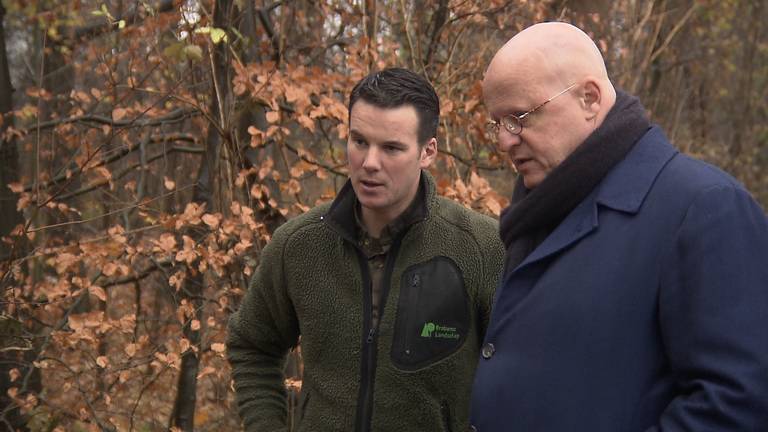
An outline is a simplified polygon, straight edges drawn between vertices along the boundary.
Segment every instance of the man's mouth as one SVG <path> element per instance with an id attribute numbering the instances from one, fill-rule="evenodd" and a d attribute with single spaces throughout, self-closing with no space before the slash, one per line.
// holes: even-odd
<path id="1" fill-rule="evenodd" d="M 360 179 L 359 183 L 366 188 L 373 188 L 381 186 L 383 186 L 383 183 L 371 180 Z"/>
<path id="2" fill-rule="evenodd" d="M 513 163 L 518 170 L 520 169 L 520 167 L 526 163 L 531 161 L 533 159 L 529 158 L 517 158 L 513 160 Z"/>

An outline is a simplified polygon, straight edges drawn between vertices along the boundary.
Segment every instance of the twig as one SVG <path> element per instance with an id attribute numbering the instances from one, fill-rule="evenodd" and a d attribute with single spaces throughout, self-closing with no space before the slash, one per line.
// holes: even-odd
<path id="1" fill-rule="evenodd" d="M 198 139 L 195 135 L 179 133 L 172 133 L 168 134 L 154 135 L 150 137 L 149 142 L 154 143 L 164 143 L 180 141 L 187 142 L 198 143 Z M 140 146 L 132 146 L 128 145 L 118 149 L 118 151 L 106 158 L 94 164 L 87 165 L 89 169 L 103 166 L 116 161 L 137 150 Z M 47 188 L 58 183 L 60 183 L 68 179 L 66 171 L 46 182 L 41 184 L 41 188 Z M 29 193 L 33 188 L 33 184 L 24 185 L 24 191 Z M 195 153 L 196 149 L 188 147 L 176 147 L 180 149 L 188 149 L 186 152 Z M 78 166 L 73 169 L 81 170 L 84 166 Z"/>
<path id="2" fill-rule="evenodd" d="M 144 206 L 149 203 L 176 193 L 176 192 L 190 188 L 194 186 L 194 184 L 190 184 L 180 188 L 179 188 L 166 194 L 160 195 L 152 199 L 143 202 L 139 204 L 136 204 L 122 208 L 97 216 L 87 219 L 76 221 L 72 221 L 55 224 L 32 229 L 25 230 L 25 233 L 30 233 L 66 226 L 86 223 L 121 212 L 125 211 L 132 208 Z M 98 185 L 94 186 L 98 188 Z"/>

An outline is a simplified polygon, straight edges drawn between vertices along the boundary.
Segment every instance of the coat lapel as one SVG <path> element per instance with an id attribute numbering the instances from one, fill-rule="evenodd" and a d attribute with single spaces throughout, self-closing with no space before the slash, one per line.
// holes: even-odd
<path id="1" fill-rule="evenodd" d="M 585 198 L 563 221 L 510 275 L 517 273 L 520 269 L 564 250 L 599 228 L 599 204 L 610 209 L 632 214 L 639 212 L 642 204 L 652 185 L 664 166 L 678 151 L 669 144 L 659 127 L 653 126 L 638 142 L 623 161 L 614 167 L 592 193 Z"/>

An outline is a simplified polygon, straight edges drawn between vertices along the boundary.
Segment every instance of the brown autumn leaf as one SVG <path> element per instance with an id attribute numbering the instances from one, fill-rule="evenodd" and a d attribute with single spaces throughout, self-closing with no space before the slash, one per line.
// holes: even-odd
<path id="1" fill-rule="evenodd" d="M 105 368 L 108 366 L 109 362 L 108 358 L 104 356 L 98 356 L 96 360 L 97 366 L 98 364 L 101 368 Z"/>
<path id="2" fill-rule="evenodd" d="M 197 375 L 197 379 L 199 380 L 204 377 L 211 374 L 215 373 L 217 370 L 216 368 L 209 366 L 207 366 L 203 368 L 203 370 Z"/>
<path id="3" fill-rule="evenodd" d="M 184 213 L 176 220 L 175 225 L 176 230 L 180 229 L 186 224 L 195 225 L 199 225 L 201 222 L 201 217 L 204 212 L 205 208 L 204 204 L 202 205 L 194 203 L 188 203 L 185 208 Z"/>
<path id="4" fill-rule="evenodd" d="M 169 285 L 175 288 L 176 292 L 180 290 L 185 279 L 186 273 L 183 271 L 178 271 L 173 275 L 169 277 Z"/>
<path id="5" fill-rule="evenodd" d="M 126 108 L 118 107 L 112 110 L 112 119 L 116 121 L 120 120 L 125 117 L 125 116 L 127 112 Z"/>
<path id="6" fill-rule="evenodd" d="M 128 343 L 130 344 L 127 344 L 124 350 L 124 351 L 129 358 L 130 358 L 134 357 L 137 351 L 137 344 L 133 343 Z"/>
<path id="7" fill-rule="evenodd" d="M 346 140 L 349 134 L 349 129 L 346 123 L 340 123 L 336 126 L 338 138 L 342 140 Z"/>
<path id="8" fill-rule="evenodd" d="M 262 163 L 258 171 L 258 176 L 260 180 L 262 180 L 273 171 L 274 163 L 273 159 L 271 157 L 267 157 Z"/>
<path id="9" fill-rule="evenodd" d="M 237 227 L 235 222 L 231 219 L 227 219 L 223 221 L 221 226 L 222 230 L 225 235 L 230 235 L 234 233 L 235 232 Z"/>
<path id="10" fill-rule="evenodd" d="M 298 392 L 299 391 L 301 390 L 302 382 L 302 380 L 298 379 L 291 378 L 287 378 L 284 383 L 286 387 Z"/>
<path id="11" fill-rule="evenodd" d="M 214 230 L 218 228 L 219 225 L 222 218 L 222 215 L 217 213 L 218 214 L 204 214 L 202 217 L 202 221 L 212 229 Z"/>
<path id="12" fill-rule="evenodd" d="M 297 120 L 300 125 L 307 129 L 311 132 L 315 132 L 315 121 L 308 116 L 306 115 L 300 115 Z"/>
<path id="13" fill-rule="evenodd" d="M 19 198 L 17 202 L 17 211 L 20 211 L 30 206 L 32 202 L 32 198 L 31 194 L 26 193 L 22 193 Z"/>
<path id="14" fill-rule="evenodd" d="M 52 259 L 54 263 L 57 273 L 61 275 L 77 263 L 79 262 L 79 257 L 71 253 L 65 252 L 58 254 L 54 257 Z"/>
<path id="15" fill-rule="evenodd" d="M 110 277 L 116 274 L 116 273 L 118 269 L 118 265 L 113 262 L 108 262 L 102 267 L 102 271 L 104 275 Z"/>
<path id="16" fill-rule="evenodd" d="M 51 93 L 47 91 L 47 90 L 43 88 L 34 87 L 30 87 L 26 89 L 26 94 L 31 97 L 36 98 L 40 98 L 44 100 L 49 100 L 51 97 Z"/>
<path id="17" fill-rule="evenodd" d="M 102 287 L 94 285 L 91 285 L 88 289 L 90 294 L 93 295 L 103 302 L 107 302 L 107 296 L 106 292 Z"/>
<path id="18" fill-rule="evenodd" d="M 221 343 L 215 343 L 211 344 L 211 350 L 217 353 L 218 354 L 222 354 L 226 351 L 226 347 L 225 344 Z"/>
<path id="19" fill-rule="evenodd" d="M 280 118 L 279 112 L 275 111 L 270 111 L 266 113 L 266 119 L 269 123 L 273 123 L 273 124 L 279 121 L 279 116 Z"/>
<path id="20" fill-rule="evenodd" d="M 498 217 L 500 214 L 502 208 L 500 203 L 494 198 L 490 196 L 486 196 L 484 200 L 485 205 L 492 214 Z"/>
<path id="21" fill-rule="evenodd" d="M 86 93 L 82 91 L 78 91 L 72 90 L 70 94 L 70 97 L 76 101 L 85 104 L 89 103 L 91 100 L 90 96 Z"/>
<path id="22" fill-rule="evenodd" d="M 298 86 L 292 85 L 287 85 L 285 89 L 285 97 L 287 102 L 292 103 L 303 100 L 309 101 L 309 94 L 302 88 Z"/>
<path id="23" fill-rule="evenodd" d="M 155 243 L 159 248 L 158 250 L 163 252 L 167 254 L 171 253 L 175 250 L 177 242 L 176 241 L 175 236 L 169 233 L 163 233 L 158 240 L 155 241 Z"/>
<path id="24" fill-rule="evenodd" d="M 470 183 L 469 187 L 475 195 L 473 198 L 476 198 L 483 195 L 491 189 L 489 184 L 487 180 L 479 175 L 473 170 L 470 175 Z"/>
<path id="25" fill-rule="evenodd" d="M 110 171 L 105 167 L 102 166 L 100 167 L 95 168 L 95 172 L 100 176 L 108 180 L 112 180 L 112 175 Z"/>
<path id="26" fill-rule="evenodd" d="M 290 176 L 296 178 L 296 177 L 300 177 L 307 171 L 310 166 L 309 164 L 302 160 L 300 160 L 300 161 L 293 165 L 290 170 Z"/>
<path id="27" fill-rule="evenodd" d="M 468 114 L 470 112 L 479 104 L 480 100 L 477 98 L 472 98 L 465 102 L 465 110 Z"/>
<path id="28" fill-rule="evenodd" d="M 183 249 L 177 252 L 175 258 L 176 262 L 186 262 L 187 264 L 191 264 L 197 259 L 198 255 L 195 249 L 195 241 L 190 237 L 184 234 L 183 239 Z"/>
<path id="29" fill-rule="evenodd" d="M 287 183 L 285 188 L 286 192 L 293 195 L 297 194 L 302 190 L 301 185 L 297 180 L 292 178 Z"/>
<path id="30" fill-rule="evenodd" d="M 163 176 L 164 186 L 167 190 L 174 190 L 176 186 L 176 183 L 172 180 L 169 178 L 165 176 Z"/>

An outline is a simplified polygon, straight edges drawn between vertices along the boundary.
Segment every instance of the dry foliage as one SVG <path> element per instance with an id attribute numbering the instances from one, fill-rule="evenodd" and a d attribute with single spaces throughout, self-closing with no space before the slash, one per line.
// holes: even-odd
<path id="1" fill-rule="evenodd" d="M 496 216 L 507 203 L 513 174 L 484 133 L 485 114 L 479 82 L 490 57 L 507 38 L 534 21 L 561 19 L 579 24 L 598 40 L 618 84 L 640 95 L 650 111 L 683 150 L 709 159 L 734 172 L 765 202 L 768 197 L 765 171 L 768 137 L 765 102 L 768 47 L 765 41 L 766 6 L 755 1 L 542 2 L 510 1 L 375 1 L 283 2 L 247 1 L 73 2 L 4 0 L 6 48 L 15 88 L 12 108 L 0 117 L 2 147 L 19 151 L 0 160 L 12 179 L 3 176 L 3 206 L 15 215 L 1 223 L 0 284 L 2 295 L 0 371 L 7 404 L 0 404 L 0 424 L 39 430 L 233 430 L 238 427 L 224 346 L 227 318 L 237 306 L 271 232 L 286 219 L 332 197 L 345 179 L 346 97 L 353 84 L 370 71 L 389 66 L 406 66 L 427 76 L 441 95 L 440 157 L 434 171 L 440 193 L 477 210 Z M 299 355 L 289 360 L 287 386 L 293 395 L 301 388 Z"/>

